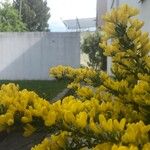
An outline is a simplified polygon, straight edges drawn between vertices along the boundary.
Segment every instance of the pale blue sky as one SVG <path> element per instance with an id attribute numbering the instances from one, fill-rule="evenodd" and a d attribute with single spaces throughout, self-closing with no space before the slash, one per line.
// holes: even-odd
<path id="1" fill-rule="evenodd" d="M 95 17 L 96 15 L 96 0 L 47 0 L 48 4 L 48 5 L 50 8 L 51 17 L 49 21 L 51 31 L 65 31 L 65 27 L 61 20 L 72 19 L 78 18 L 82 18 Z"/>

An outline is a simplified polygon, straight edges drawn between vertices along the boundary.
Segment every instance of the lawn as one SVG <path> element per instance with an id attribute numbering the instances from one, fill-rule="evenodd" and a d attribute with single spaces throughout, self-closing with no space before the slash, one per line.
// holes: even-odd
<path id="1" fill-rule="evenodd" d="M 0 80 L 0 87 L 2 84 L 13 83 L 18 84 L 21 90 L 22 89 L 27 89 L 27 90 L 36 92 L 39 96 L 48 100 L 50 100 L 54 98 L 59 93 L 68 86 L 67 85 L 68 82 L 63 80 L 58 80 L 60 81 L 56 80 L 17 80 L 13 81 L 5 80 Z"/>

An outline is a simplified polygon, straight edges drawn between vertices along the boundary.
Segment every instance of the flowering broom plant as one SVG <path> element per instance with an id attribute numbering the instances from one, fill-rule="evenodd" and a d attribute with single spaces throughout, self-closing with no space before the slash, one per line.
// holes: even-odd
<path id="1" fill-rule="evenodd" d="M 63 99 L 51 104 L 34 93 L 26 90 L 19 90 L 19 88 L 13 84 L 3 85 L 0 91 L 0 131 L 9 132 L 19 125 L 20 129 L 23 133 L 24 136 L 31 136 L 34 132 L 46 130 L 50 136 L 45 138 L 40 144 L 34 146 L 31 150 L 112 150 L 150 150 L 150 121 L 149 117 L 150 113 L 150 58 L 148 54 L 150 49 L 150 42 L 148 37 L 148 33 L 143 33 L 141 30 L 143 23 L 134 17 L 138 14 L 138 10 L 127 5 L 123 5 L 118 8 L 114 9 L 103 17 L 106 22 L 102 29 L 103 37 L 100 46 L 104 51 L 104 55 L 112 57 L 112 69 L 113 77 L 104 72 L 100 72 L 86 68 L 75 69 L 68 66 L 60 66 L 51 68 L 50 72 L 52 76 L 58 79 L 63 78 L 68 78 L 70 81 L 69 88 L 73 88 L 75 90 L 75 94 L 71 96 L 68 96 Z"/>

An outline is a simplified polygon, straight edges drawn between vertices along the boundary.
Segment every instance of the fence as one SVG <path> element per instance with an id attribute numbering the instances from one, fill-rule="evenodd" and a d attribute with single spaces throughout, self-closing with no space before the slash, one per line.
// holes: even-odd
<path id="1" fill-rule="evenodd" d="M 27 32 L 23 33 L 0 33 L 0 79 L 3 80 L 45 80 L 49 79 L 49 68 L 60 64 L 65 65 L 69 65 L 75 67 L 79 67 L 80 63 L 80 34 L 78 33 L 62 33 L 40 32 L 32 32 L 34 33 L 28 32 L 30 33 Z"/>

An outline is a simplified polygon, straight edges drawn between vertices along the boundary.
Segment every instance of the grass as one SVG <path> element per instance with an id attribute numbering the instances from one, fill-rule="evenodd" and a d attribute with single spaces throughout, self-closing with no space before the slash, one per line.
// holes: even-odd
<path id="1" fill-rule="evenodd" d="M 27 89 L 27 90 L 36 92 L 39 96 L 46 99 L 47 100 L 51 100 L 53 98 L 64 89 L 67 87 L 67 83 L 69 82 L 62 80 L 57 81 L 59 80 L 17 80 L 13 81 L 5 80 L 0 80 L 0 87 L 3 84 L 13 83 L 18 84 L 21 90 L 23 89 Z"/>

